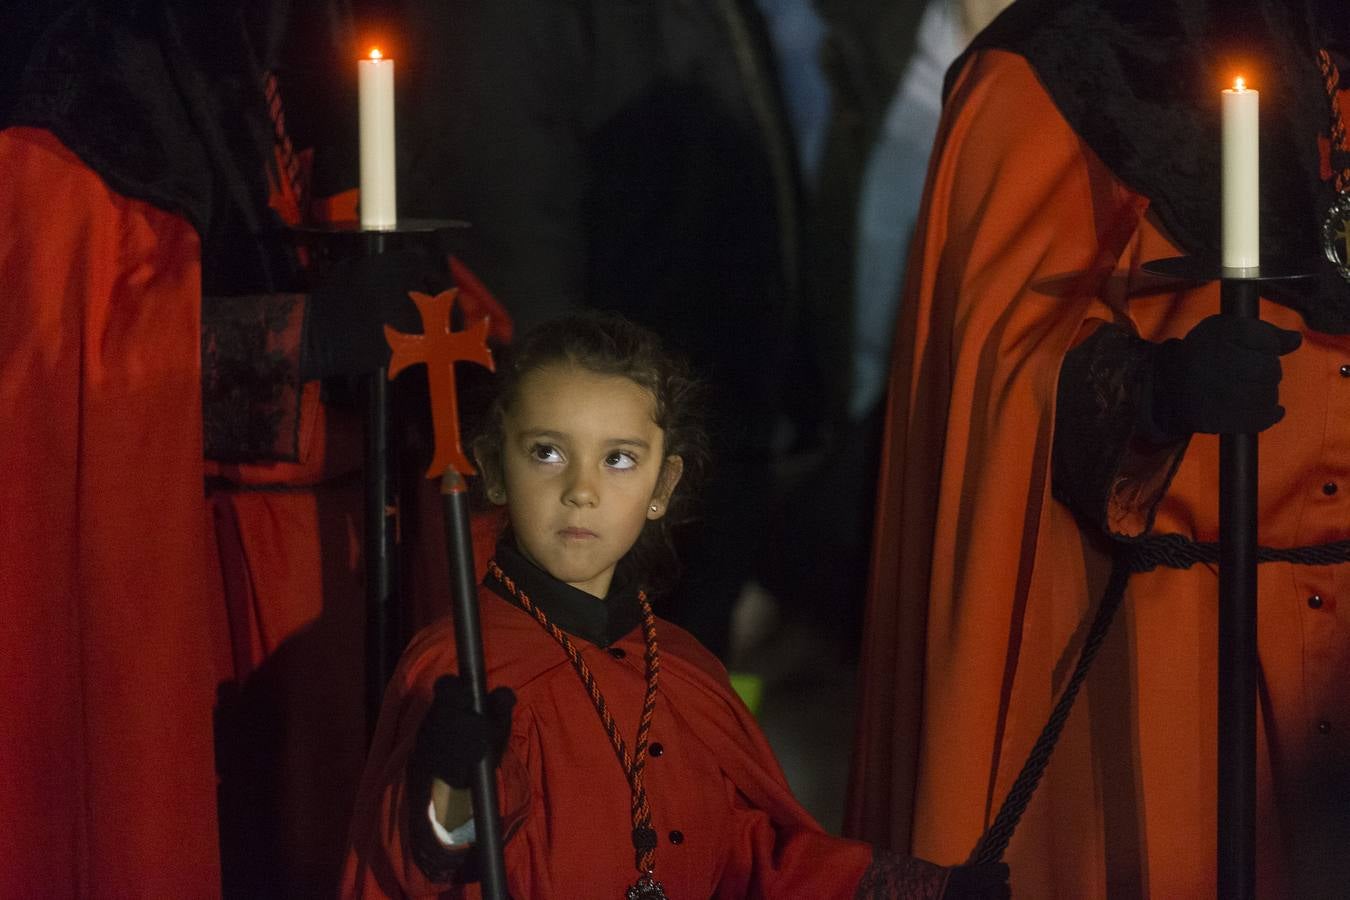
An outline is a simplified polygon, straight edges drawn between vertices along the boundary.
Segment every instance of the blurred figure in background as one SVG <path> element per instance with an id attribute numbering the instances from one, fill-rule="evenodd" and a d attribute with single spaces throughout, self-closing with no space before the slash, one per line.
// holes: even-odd
<path id="1" fill-rule="evenodd" d="M 807 187 L 805 265 L 807 327 L 796 350 L 801 387 L 817 392 L 802 404 L 808 431 L 797 436 L 801 455 L 782 475 L 771 566 L 767 566 L 766 587 L 790 609 L 790 616 L 838 645 L 850 660 L 856 652 L 866 580 L 885 389 L 903 270 L 941 107 L 942 79 L 948 65 L 1009 0 L 929 0 L 925 3 L 881 3 L 870 0 L 760 0 L 774 37 Z"/>

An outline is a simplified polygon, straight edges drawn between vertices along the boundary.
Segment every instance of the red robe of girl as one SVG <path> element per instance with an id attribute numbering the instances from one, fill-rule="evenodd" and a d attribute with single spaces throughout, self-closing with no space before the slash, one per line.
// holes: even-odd
<path id="1" fill-rule="evenodd" d="M 871 845 L 827 835 L 793 797 L 764 737 L 732 689 L 720 663 L 683 630 L 658 619 L 659 689 L 645 781 L 658 839 L 654 873 L 670 897 L 856 897 L 865 874 L 878 879 Z M 631 838 L 631 794 L 624 773 L 584 685 L 556 640 L 519 606 L 486 585 L 479 593 L 489 686 L 510 685 L 518 699 L 499 777 L 508 888 L 512 897 L 621 897 L 638 878 Z M 452 621 L 447 618 L 421 632 L 407 651 L 390 686 L 358 800 L 343 885 L 344 897 L 479 896 L 479 885 L 432 882 L 414 861 L 409 823 L 427 816 L 426 798 L 414 799 L 407 785 L 406 766 L 438 676 L 457 670 Z M 645 687 L 644 644 L 632 595 L 597 601 L 536 571 L 534 585 L 546 580 L 562 590 L 528 593 L 574 641 L 628 743 L 636 730 Z M 894 869 L 916 866 L 934 870 L 936 891 L 941 891 L 941 870 L 903 860 Z M 499 548 L 498 558 L 518 582 L 517 570 Z"/>

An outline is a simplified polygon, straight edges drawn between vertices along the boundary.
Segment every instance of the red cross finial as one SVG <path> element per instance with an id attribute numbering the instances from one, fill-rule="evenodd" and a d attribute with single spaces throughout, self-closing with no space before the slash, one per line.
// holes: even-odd
<path id="1" fill-rule="evenodd" d="M 450 315 L 459 291 L 453 288 L 433 296 L 417 292 L 409 292 L 421 315 L 424 334 L 405 334 L 386 324 L 385 335 L 392 352 L 387 374 L 391 380 L 406 367 L 420 363 L 427 364 L 435 439 L 434 457 L 426 474 L 428 478 L 440 477 L 449 466 L 465 477 L 477 472 L 461 448 L 457 396 L 453 365 L 457 361 L 473 362 L 494 371 L 493 358 L 486 342 L 490 320 L 485 317 L 463 331 L 451 331 Z"/>

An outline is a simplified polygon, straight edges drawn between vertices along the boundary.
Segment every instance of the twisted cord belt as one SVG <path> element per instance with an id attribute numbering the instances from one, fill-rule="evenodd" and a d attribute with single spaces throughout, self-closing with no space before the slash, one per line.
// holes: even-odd
<path id="1" fill-rule="evenodd" d="M 638 591 L 645 648 L 645 693 L 633 751 L 631 755 L 592 672 L 571 640 L 505 573 L 495 561 L 489 561 L 488 570 L 561 647 L 583 683 L 625 774 L 632 796 L 632 839 L 635 850 L 635 864 L 640 876 L 638 883 L 628 891 L 630 897 L 664 897 L 661 887 L 654 879 L 654 859 L 657 840 L 644 784 L 644 775 L 649 743 L 648 739 L 656 704 L 660 666 L 654 615 L 645 592 Z"/>
<path id="2" fill-rule="evenodd" d="M 1129 576 L 1134 573 L 1152 571 L 1160 567 L 1187 569 L 1197 564 L 1218 564 L 1219 548 L 1218 542 L 1196 542 L 1176 533 L 1142 538 L 1123 546 L 1114 554 L 1112 570 L 1074 670 L 1040 735 L 991 825 L 982 836 L 971 857 L 971 863 L 990 863 L 1000 861 L 1048 763 L 1081 686 L 1119 608 Z M 1350 561 L 1350 539 L 1318 545 L 1295 548 L 1257 547 L 1257 562 L 1285 562 L 1301 565 L 1328 565 Z"/>

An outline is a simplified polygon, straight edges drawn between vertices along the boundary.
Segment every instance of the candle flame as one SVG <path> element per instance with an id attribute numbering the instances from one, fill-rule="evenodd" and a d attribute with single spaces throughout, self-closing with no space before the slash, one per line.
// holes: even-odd
<path id="1" fill-rule="evenodd" d="M 373 60 L 379 60 L 383 58 L 383 54 L 381 52 L 377 47 L 373 47 L 369 52 L 369 58 Z"/>
<path id="2" fill-rule="evenodd" d="M 1245 79 L 1241 76 L 1237 76 L 1234 81 L 1234 92 L 1245 92 L 1247 89 Z"/>

